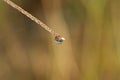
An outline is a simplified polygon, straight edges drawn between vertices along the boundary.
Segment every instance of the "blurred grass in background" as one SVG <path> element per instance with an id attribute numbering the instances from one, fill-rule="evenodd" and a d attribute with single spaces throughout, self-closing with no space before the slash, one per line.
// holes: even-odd
<path id="1" fill-rule="evenodd" d="M 55 31 L 59 33 L 64 36 L 66 40 L 63 44 L 59 45 L 56 44 L 54 39 L 51 35 L 38 25 L 25 16 L 8 5 L 1 0 L 0 3 L 0 61 L 0 80 L 120 80 L 120 22 L 120 1 L 118 0 L 11 0 L 30 13 L 44 22 L 48 25 Z"/>

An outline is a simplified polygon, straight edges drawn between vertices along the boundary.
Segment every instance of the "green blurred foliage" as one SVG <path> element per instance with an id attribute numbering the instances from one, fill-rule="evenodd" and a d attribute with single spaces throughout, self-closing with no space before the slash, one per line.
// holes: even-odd
<path id="1" fill-rule="evenodd" d="M 120 12 L 119 8 L 120 0 L 11 0 L 30 13 L 44 22 L 49 26 L 55 31 L 63 35 L 67 39 L 61 45 L 57 45 L 53 37 L 46 31 L 38 25 L 22 14 L 8 5 L 3 1 L 1 0 L 0 3 L 0 59 L 0 80 L 120 80 L 120 30 Z"/>

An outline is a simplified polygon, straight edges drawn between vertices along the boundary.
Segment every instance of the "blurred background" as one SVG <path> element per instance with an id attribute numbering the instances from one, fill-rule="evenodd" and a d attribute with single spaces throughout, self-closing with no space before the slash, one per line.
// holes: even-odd
<path id="1" fill-rule="evenodd" d="M 54 37 L 34 22 L 7 4 L 2 0 L 0 0 L 0 80 L 120 80 L 120 22 L 120 0 L 11 0 L 30 13 L 44 22 L 56 32 L 60 34 L 66 38 L 66 39 L 63 43 L 59 45 L 55 43 Z"/>

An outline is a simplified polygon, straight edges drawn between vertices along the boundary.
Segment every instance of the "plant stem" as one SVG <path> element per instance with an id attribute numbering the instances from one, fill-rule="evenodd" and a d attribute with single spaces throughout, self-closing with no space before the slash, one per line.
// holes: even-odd
<path id="1" fill-rule="evenodd" d="M 13 2 L 9 0 L 2 0 L 5 2 L 9 5 L 12 6 L 12 7 L 20 12 L 35 22 L 45 29 L 47 31 L 52 34 L 52 35 L 56 37 L 57 36 L 61 36 L 55 32 L 45 24 L 40 20 L 33 16 L 25 10 L 21 8 L 21 7 L 17 5 Z M 65 40 L 63 37 L 60 37 L 60 39 Z"/>

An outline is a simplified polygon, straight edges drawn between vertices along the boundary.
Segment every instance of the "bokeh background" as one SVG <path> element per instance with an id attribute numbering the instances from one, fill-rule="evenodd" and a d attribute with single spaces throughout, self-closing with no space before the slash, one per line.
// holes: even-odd
<path id="1" fill-rule="evenodd" d="M 44 22 L 56 32 L 60 34 L 66 38 L 66 39 L 63 43 L 59 45 L 55 43 L 54 37 L 34 22 L 7 4 L 2 0 L 0 0 L 0 80 L 120 80 L 120 0 L 11 0 L 30 13 Z"/>

